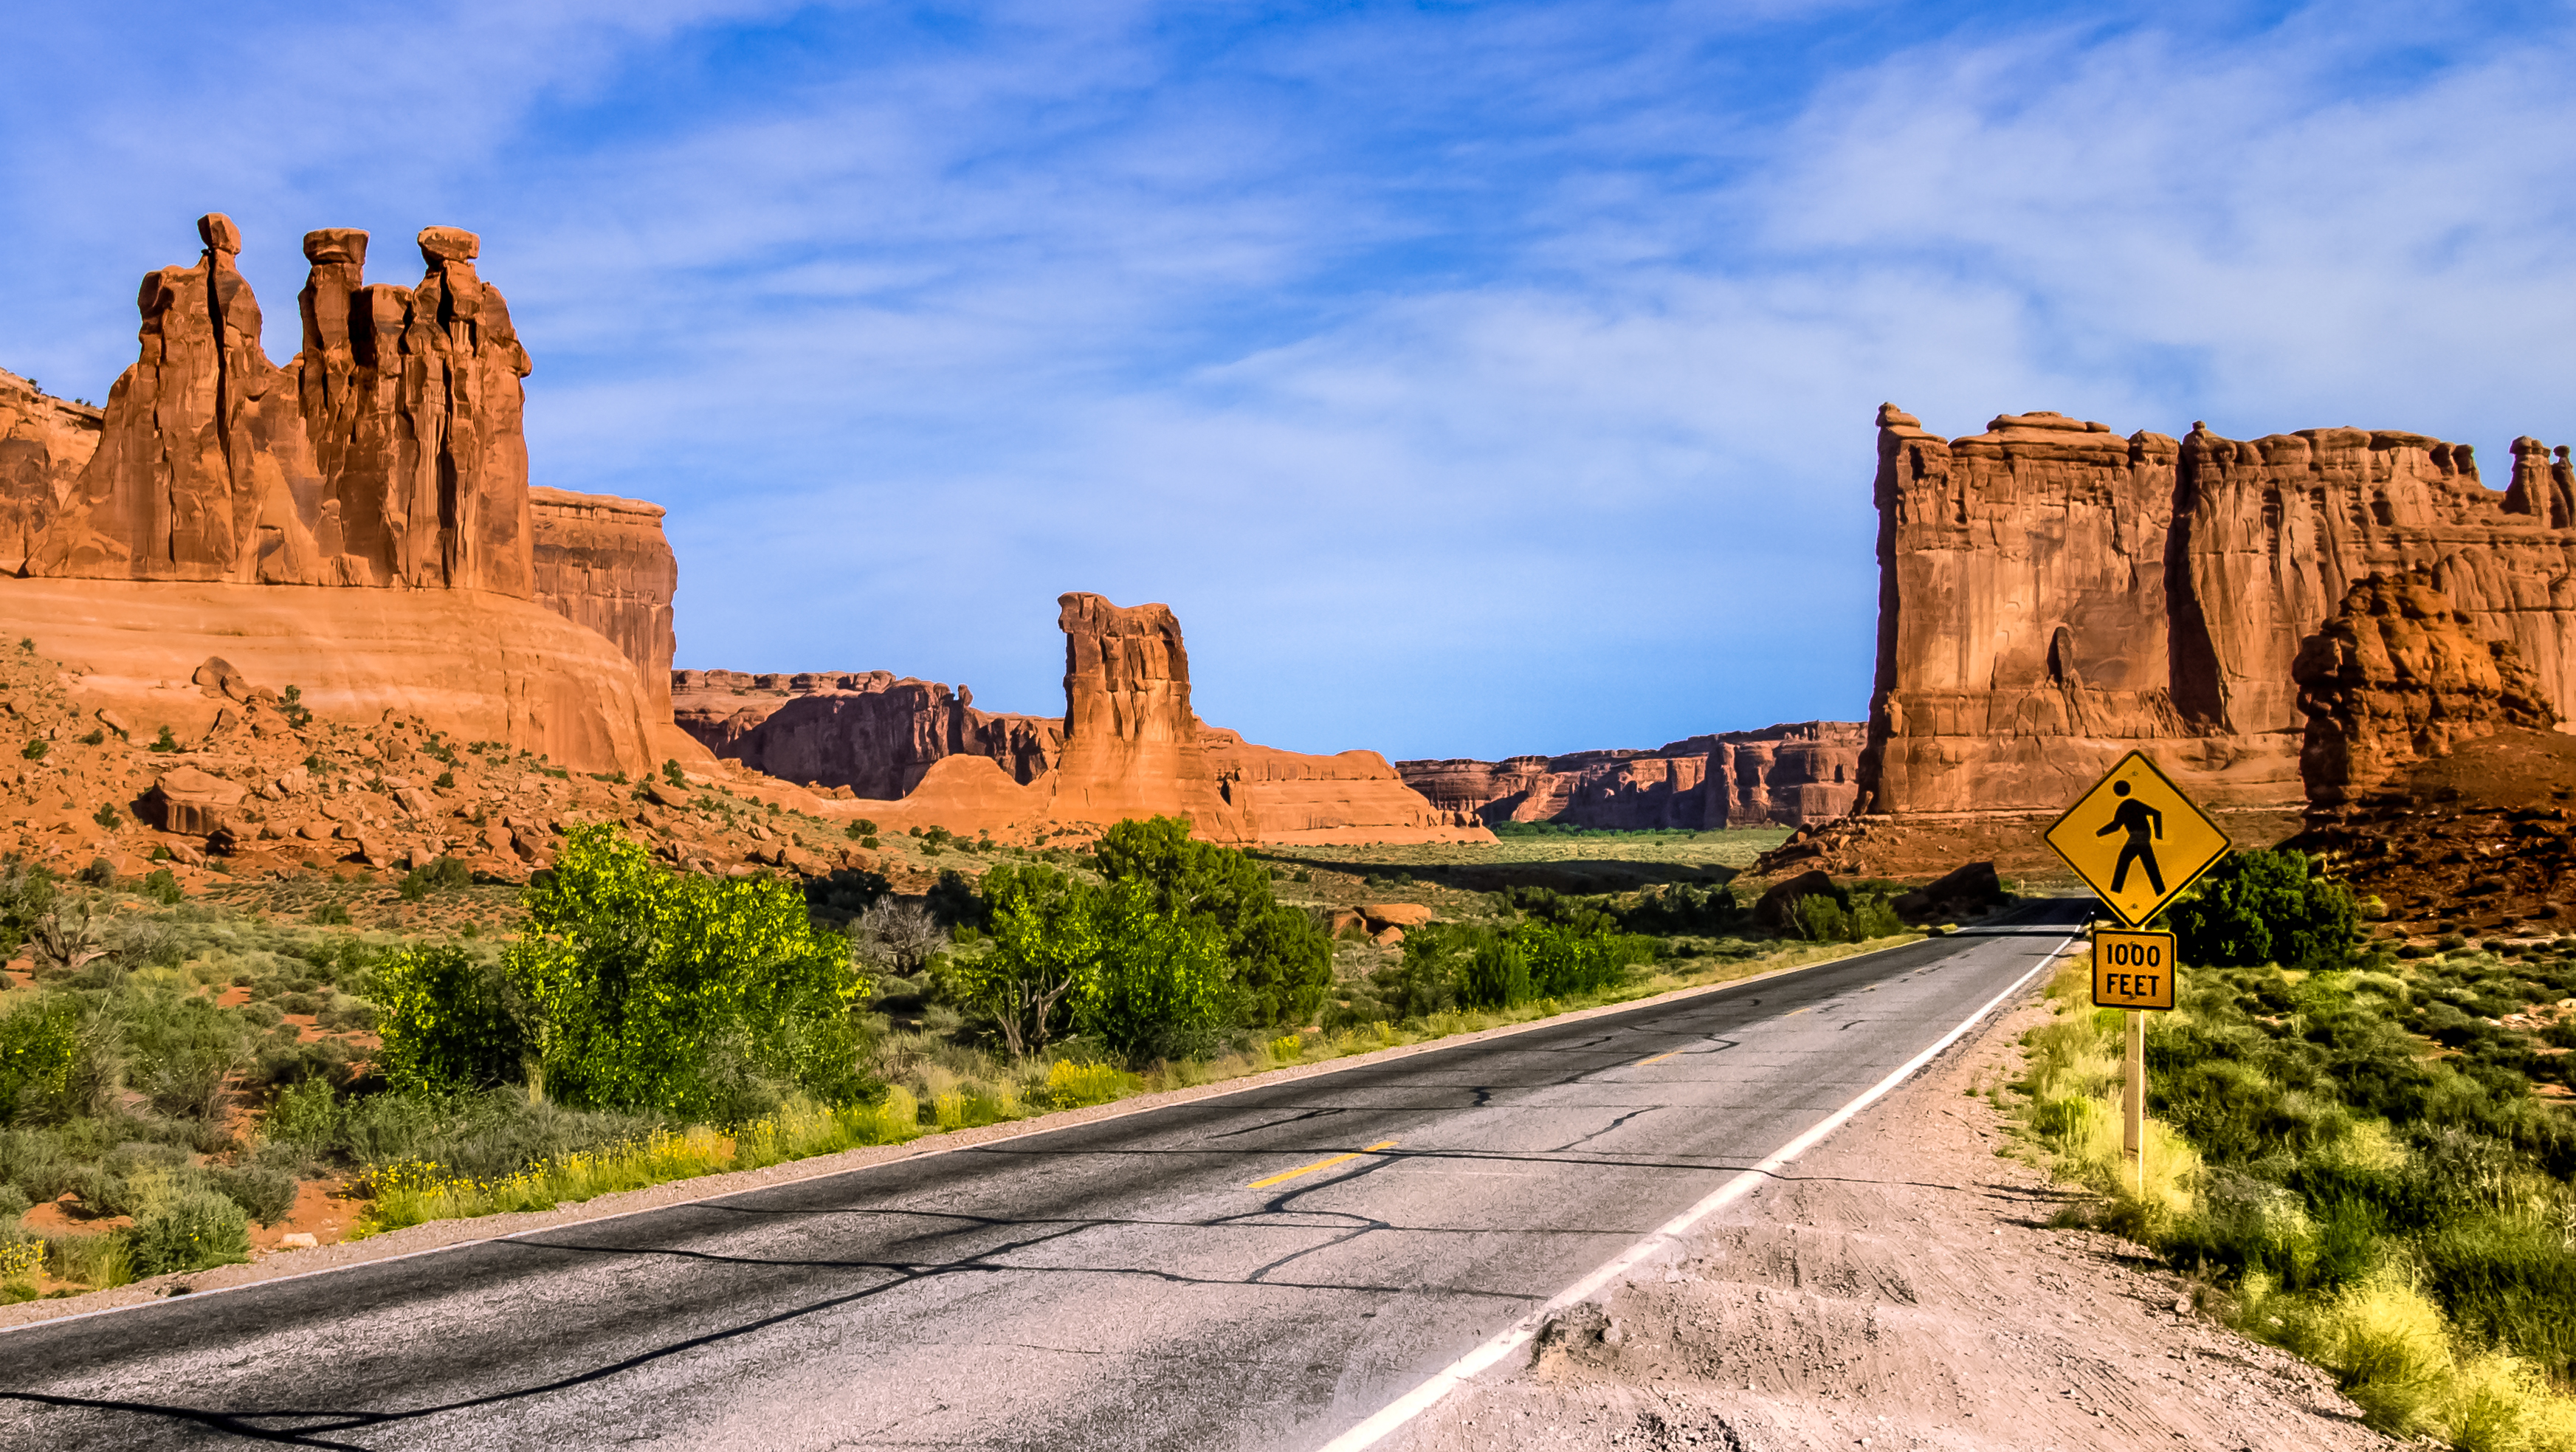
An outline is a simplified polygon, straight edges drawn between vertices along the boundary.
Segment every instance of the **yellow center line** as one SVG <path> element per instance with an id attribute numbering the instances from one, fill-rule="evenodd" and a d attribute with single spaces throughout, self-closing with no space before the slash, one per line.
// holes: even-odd
<path id="1" fill-rule="evenodd" d="M 1631 1067 L 1641 1067 L 1662 1062 L 1678 1055 L 1683 1050 L 1675 1050 L 1639 1061 Z"/>
<path id="2" fill-rule="evenodd" d="M 1815 1005 L 1809 1005 L 1782 1015 L 1783 1017 L 1792 1016 L 1796 1016 L 1810 1011 Z"/>
<path id="3" fill-rule="evenodd" d="M 1358 1158 L 1365 1154 L 1393 1147 L 1397 1142 L 1392 1139 L 1367 1146 L 1361 1151 L 1341 1154 L 1253 1182 L 1247 1188 L 1264 1188 L 1319 1170 Z"/>

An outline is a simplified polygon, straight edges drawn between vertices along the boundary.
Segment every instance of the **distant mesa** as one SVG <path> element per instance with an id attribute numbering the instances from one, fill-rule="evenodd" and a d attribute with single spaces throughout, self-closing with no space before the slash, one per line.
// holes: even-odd
<path id="1" fill-rule="evenodd" d="M 1486 823 L 1545 822 L 1611 830 L 1712 829 L 1774 824 L 1796 826 L 1840 817 L 1851 810 L 1859 793 L 1858 768 L 1867 729 L 1859 722 L 1814 721 L 1689 738 L 1652 750 L 1602 750 L 1550 757 L 1522 755 L 1497 762 L 1466 759 L 1401 761 L 1395 769 L 1438 808 Z"/>
<path id="2" fill-rule="evenodd" d="M 1094 593 L 1062 595 L 1058 623 L 1067 641 L 1064 718 L 989 713 L 973 708 L 971 691 L 875 671 L 756 675 L 729 671 L 675 671 L 671 686 L 678 722 L 714 754 L 789 780 L 847 791 L 860 805 L 842 809 L 895 827 L 939 825 L 953 830 L 1034 831 L 1095 829 L 1133 815 L 1184 815 L 1212 841 L 1288 843 L 1491 841 L 1473 817 L 1434 806 L 1373 751 L 1315 757 L 1263 747 L 1198 720 L 1191 697 L 1188 657 L 1176 617 L 1161 603 L 1123 608 Z"/>
<path id="3" fill-rule="evenodd" d="M 83 675 L 82 692 L 137 719 L 202 732 L 215 708 L 188 681 L 197 663 L 220 653 L 256 679 L 298 683 L 313 710 L 362 718 L 397 708 L 470 739 L 498 740 L 583 769 L 641 770 L 673 753 L 704 760 L 693 741 L 667 724 L 674 564 L 654 505 L 530 488 L 521 414 L 529 362 L 500 291 L 477 275 L 478 238 L 458 228 L 429 227 L 417 238 L 426 272 L 412 287 L 365 282 L 368 233 L 334 228 L 306 234 L 301 351 L 281 369 L 263 353 L 261 307 L 234 261 L 245 241 L 229 217 L 201 218 L 199 260 L 147 273 L 139 293 L 141 352 L 98 410 L 64 404 L 0 373 L 0 570 L 10 619 Z"/>

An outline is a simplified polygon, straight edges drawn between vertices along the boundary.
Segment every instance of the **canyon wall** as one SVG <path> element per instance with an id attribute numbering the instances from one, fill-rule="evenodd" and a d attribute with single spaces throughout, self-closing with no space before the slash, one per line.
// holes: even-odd
<path id="1" fill-rule="evenodd" d="M 1852 809 L 1858 794 L 1858 760 L 1866 738 L 1861 723 L 1818 721 L 1688 738 L 1653 750 L 1605 750 L 1552 757 L 1524 756 L 1493 762 L 1463 759 L 1403 761 L 1394 769 L 1437 808 L 1483 822 L 1554 822 L 1589 828 L 1624 830 L 1676 829 L 1703 830 L 1776 823 L 1794 826 L 1840 816 Z"/>
<path id="2" fill-rule="evenodd" d="M 2182 439 L 2145 431 L 2122 437 L 2103 426 L 2044 412 L 1996 417 L 1981 435 L 1943 440 L 1891 405 L 1879 413 L 1880 609 L 1875 692 L 1860 773 L 1864 812 L 2058 811 L 2128 749 L 2143 748 L 2207 806 L 2272 811 L 2299 806 L 2306 719 L 2292 665 L 2358 580 L 2375 573 L 2417 572 L 2448 598 L 2479 638 L 2511 642 L 2560 720 L 2576 708 L 2576 485 L 2565 450 L 2518 438 L 2510 488 L 2486 489 L 2470 448 L 2412 433 L 2335 428 L 2232 441 L 2197 425 Z"/>
<path id="3" fill-rule="evenodd" d="M 147 723 L 193 724 L 189 674 L 211 653 L 305 688 L 316 710 L 400 700 L 441 726 L 535 750 L 582 769 L 645 769 L 668 745 L 669 587 L 676 573 L 648 506 L 558 496 L 543 588 L 521 415 L 529 361 L 500 292 L 477 275 L 478 238 L 457 228 L 427 227 L 417 238 L 426 273 L 414 287 L 365 283 L 366 232 L 330 228 L 306 234 L 301 351 L 282 368 L 264 354 L 260 304 L 235 264 L 243 239 L 228 217 L 201 218 L 199 261 L 147 273 L 138 296 L 140 351 L 97 414 L 0 387 L 0 556 L 10 556 L 0 595 L 20 627 L 96 674 L 90 693 L 136 706 Z M 207 650 L 201 637 L 231 638 L 240 619 L 241 648 Z M 420 654 L 443 631 L 471 637 Z M 429 659 L 452 674 L 426 679 Z"/>
<path id="4" fill-rule="evenodd" d="M 842 787 L 863 798 L 895 799 L 913 792 L 940 758 L 962 754 L 989 758 L 1017 785 L 1028 785 L 1051 770 L 1064 740 L 1063 723 L 1053 718 L 983 712 L 972 707 L 972 691 L 876 671 L 761 674 L 716 670 L 683 670 L 668 675 L 675 722 L 716 756 L 783 779 L 829 788 Z"/>

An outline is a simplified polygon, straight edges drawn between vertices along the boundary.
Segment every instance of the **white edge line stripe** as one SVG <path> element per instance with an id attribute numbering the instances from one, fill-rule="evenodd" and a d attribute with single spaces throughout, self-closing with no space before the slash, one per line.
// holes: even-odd
<path id="1" fill-rule="evenodd" d="M 0 1337 L 92 1318 L 166 1307 L 174 1301 L 248 1291 L 313 1277 L 341 1273 L 754 1194 L 786 1185 L 870 1171 L 945 1154 L 959 1153 L 999 1141 L 1052 1134 L 1270 1088 L 1312 1077 L 1378 1066 L 1401 1059 L 1467 1047 L 1487 1041 L 1744 989 L 1796 974 L 1838 966 L 1936 940 L 1928 937 L 1839 957 L 1768 970 L 1741 978 L 1673 990 L 1643 998 L 1315 1063 L 1288 1066 L 1244 1077 L 1239 1085 L 1202 1098 L 1130 1107 L 1094 1118 L 1052 1126 L 1030 1127 L 991 1139 L 927 1147 L 863 1165 L 814 1169 L 760 1184 L 546 1226 L 537 1226 L 196 1291 L 185 1297 L 158 1295 L 146 1300 L 64 1314 L 0 1328 Z M 817 1156 L 765 1168 L 812 1165 Z M 480 1217 L 461 1217 L 423 1224 L 453 1224 Z M 1946 936 L 1978 936 L 1972 932 Z"/>
<path id="2" fill-rule="evenodd" d="M 1324 1444 L 1320 1452 L 1358 1452 L 1371 1447 L 1534 1338 L 1540 1328 L 1557 1313 L 1583 1301 L 1641 1263 L 1667 1250 L 1703 1221 L 1750 1192 L 1880 1098 L 1897 1088 L 2058 959 L 2077 934 L 2069 934 L 2033 967 L 1946 1034 L 1869 1089 L 1753 1167 L 1739 1172 L 1715 1191 L 1617 1256 L 1351 1429 Z"/>

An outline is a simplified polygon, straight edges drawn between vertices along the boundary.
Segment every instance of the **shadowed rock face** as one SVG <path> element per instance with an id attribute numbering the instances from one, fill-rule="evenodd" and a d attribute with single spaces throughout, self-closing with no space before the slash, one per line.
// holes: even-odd
<path id="1" fill-rule="evenodd" d="M 1864 809 L 1885 813 L 2059 810 L 2129 748 L 2143 748 L 2206 805 L 2255 809 L 2296 808 L 2305 798 L 2299 763 L 2308 725 L 2292 663 L 2362 577 L 2418 570 L 2452 601 L 2478 639 L 2511 641 L 2561 720 L 2576 706 L 2576 489 L 2565 450 L 2517 439 L 2512 489 L 2485 489 L 2469 447 L 2404 432 L 2324 428 L 2237 442 L 2196 427 L 2181 440 L 2145 431 L 2121 438 L 2103 426 L 2047 413 L 1997 416 L 1982 435 L 1945 441 L 1890 405 L 1879 416 L 1880 612 L 1876 686 L 1861 772 Z"/>
<path id="2" fill-rule="evenodd" d="M 44 395 L 32 381 L 0 369 L 0 576 L 16 576 L 98 446 L 103 415 L 100 409 Z"/>
<path id="3" fill-rule="evenodd" d="M 2371 576 L 2352 586 L 2334 617 L 2305 642 L 2292 668 L 2307 721 L 2301 767 L 2311 805 L 2332 808 L 2381 783 L 2398 769 L 2507 727 L 2544 730 L 2558 722 L 2535 677 L 2509 641 L 2481 639 L 2471 618 L 2421 576 Z"/>
<path id="4" fill-rule="evenodd" d="M 744 672 L 683 670 L 670 675 L 675 722 L 715 754 L 773 776 L 825 787 L 844 787 L 861 798 L 896 799 L 911 793 L 938 760 L 951 755 L 978 755 L 992 759 L 1015 784 L 1026 785 L 1049 772 L 1063 744 L 1063 723 L 1052 718 L 988 713 L 973 708 L 971 691 L 875 671 L 754 675 Z"/>
<path id="5" fill-rule="evenodd" d="M 1679 829 L 1700 830 L 1771 823 L 1797 825 L 1841 816 L 1852 808 L 1858 792 L 1858 760 L 1866 730 L 1857 722 L 1810 722 L 1691 738 L 1653 750 L 1607 750 L 1552 757 L 1524 756 L 1493 762 L 1462 759 L 1397 762 L 1403 780 L 1441 809 L 1485 822 L 1544 821 L 1615 830 Z"/>

